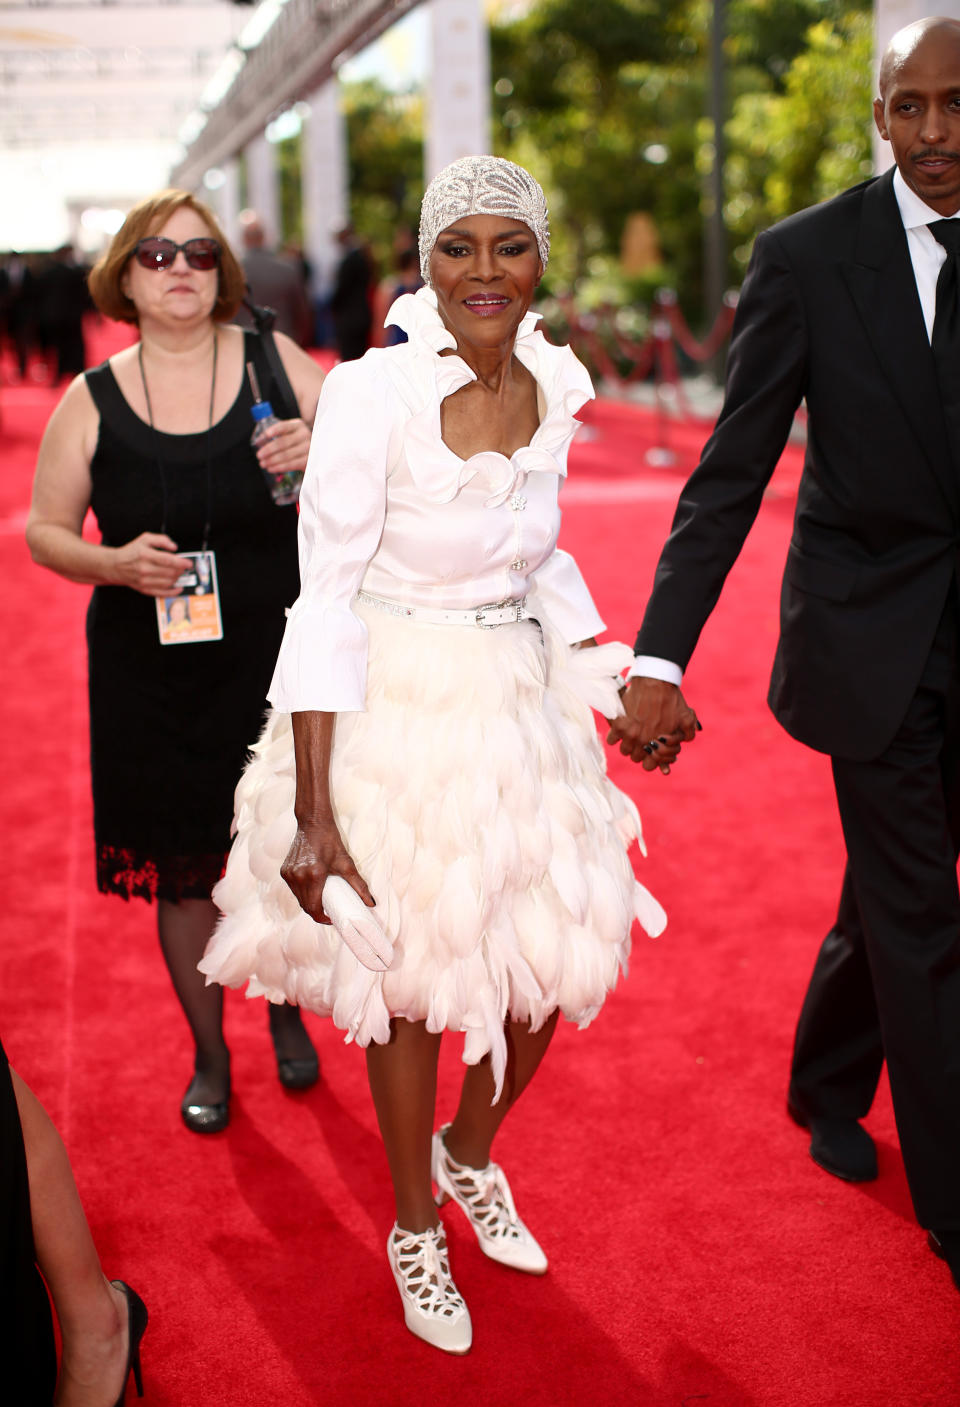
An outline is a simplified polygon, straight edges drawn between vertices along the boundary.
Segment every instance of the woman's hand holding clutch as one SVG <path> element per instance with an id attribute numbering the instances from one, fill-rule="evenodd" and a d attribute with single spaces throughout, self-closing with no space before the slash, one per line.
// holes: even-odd
<path id="1" fill-rule="evenodd" d="M 281 870 L 281 875 L 304 911 L 318 923 L 332 923 L 345 943 L 364 966 L 375 971 L 386 971 L 393 957 L 393 948 L 373 911 L 375 902 L 344 845 L 335 821 L 331 819 L 300 824 Z"/>

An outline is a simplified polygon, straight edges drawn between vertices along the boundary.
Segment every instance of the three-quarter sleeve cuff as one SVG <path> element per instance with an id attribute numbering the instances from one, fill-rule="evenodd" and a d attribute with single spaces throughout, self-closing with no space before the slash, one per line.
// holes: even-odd
<path id="1" fill-rule="evenodd" d="M 366 626 L 350 608 L 335 604 L 310 603 L 301 598 L 290 613 L 268 696 L 269 703 L 280 712 L 325 711 L 364 711 L 366 694 L 368 641 Z"/>
<path id="2" fill-rule="evenodd" d="M 532 588 L 527 595 L 527 608 L 529 615 L 536 617 L 539 609 L 544 612 L 552 625 L 562 636 L 566 643 L 571 645 L 596 636 L 607 628 L 599 614 L 574 558 L 558 548 L 533 575 Z"/>

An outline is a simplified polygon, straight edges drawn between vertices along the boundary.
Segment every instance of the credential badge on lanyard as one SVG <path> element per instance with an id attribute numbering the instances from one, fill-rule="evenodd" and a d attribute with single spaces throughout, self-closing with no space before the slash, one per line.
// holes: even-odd
<path id="1" fill-rule="evenodd" d="M 157 598 L 156 605 L 160 645 L 175 645 L 219 640 L 224 637 L 214 550 L 203 551 L 178 553 L 190 563 L 175 583 L 180 594 Z"/>

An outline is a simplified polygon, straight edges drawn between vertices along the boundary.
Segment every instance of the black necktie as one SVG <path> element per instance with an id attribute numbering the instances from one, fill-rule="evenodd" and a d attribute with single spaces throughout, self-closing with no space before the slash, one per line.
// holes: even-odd
<path id="1" fill-rule="evenodd" d="M 948 253 L 937 280 L 935 317 L 931 342 L 944 417 L 955 467 L 960 471 L 960 220 L 944 219 L 929 223 L 928 229 Z"/>
<path id="2" fill-rule="evenodd" d="M 960 279 L 958 275 L 958 256 L 960 252 L 960 220 L 945 219 L 931 222 L 928 227 L 934 236 L 948 253 L 939 273 L 936 290 L 936 307 L 932 343 L 935 357 L 951 351 L 954 357 L 960 356 Z M 955 378 L 960 368 L 960 360 L 953 363 Z"/>

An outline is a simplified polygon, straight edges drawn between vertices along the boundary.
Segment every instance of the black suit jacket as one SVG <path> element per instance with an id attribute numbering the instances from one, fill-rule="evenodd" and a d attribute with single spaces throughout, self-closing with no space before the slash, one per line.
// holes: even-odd
<path id="1" fill-rule="evenodd" d="M 702 457 L 681 495 L 636 645 L 637 651 L 686 664 L 757 513 L 802 398 L 808 407 L 808 445 L 781 594 L 781 631 L 770 688 L 769 705 L 788 732 L 815 749 L 853 760 L 878 756 L 893 738 L 918 683 L 957 568 L 960 468 L 952 457 L 905 233 L 889 173 L 784 221 L 758 237 L 740 299 L 732 336 L 724 407 Z"/>

